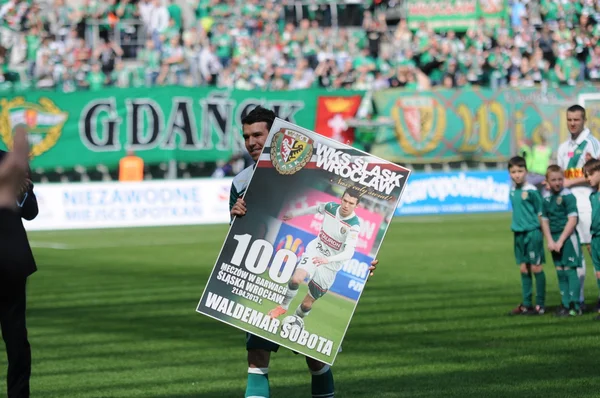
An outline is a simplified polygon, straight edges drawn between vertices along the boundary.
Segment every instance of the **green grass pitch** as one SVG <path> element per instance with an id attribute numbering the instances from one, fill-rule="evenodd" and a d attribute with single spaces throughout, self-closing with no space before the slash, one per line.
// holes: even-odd
<path id="1" fill-rule="evenodd" d="M 575 319 L 558 319 L 549 314 L 541 317 L 510 317 L 505 314 L 520 301 L 520 281 L 513 255 L 508 214 L 489 215 L 399 218 L 393 222 L 380 253 L 380 267 L 366 287 L 335 364 L 336 397 L 545 397 L 597 397 L 600 386 L 597 370 L 600 357 L 599 322 L 592 321 L 592 313 Z M 40 269 L 30 280 L 28 322 L 33 354 L 32 397 L 161 397 L 167 398 L 216 397 L 243 397 L 247 370 L 244 333 L 194 311 L 227 231 L 227 226 L 186 227 L 29 233 Z M 310 377 L 303 359 L 284 348 L 272 357 L 270 376 L 273 398 L 310 397 Z M 549 307 L 560 303 L 554 269 L 547 265 Z M 595 301 L 597 289 L 592 270 L 588 265 L 587 294 L 589 304 Z M 0 378 L 0 391 L 5 391 L 4 377 Z"/>

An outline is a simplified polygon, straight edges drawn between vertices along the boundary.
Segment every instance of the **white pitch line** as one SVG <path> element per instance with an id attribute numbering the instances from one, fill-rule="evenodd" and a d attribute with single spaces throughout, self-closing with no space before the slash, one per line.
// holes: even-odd
<path id="1" fill-rule="evenodd" d="M 176 245 L 188 245 L 202 242 L 202 239 L 198 238 L 199 239 L 178 240 L 174 241 L 142 242 L 129 242 L 125 241 L 120 243 L 112 243 L 89 245 L 69 245 L 61 243 L 31 241 L 30 246 L 34 248 L 45 248 L 61 250 L 79 250 L 100 249 L 111 248 L 134 247 L 150 247 Z"/>
<path id="2" fill-rule="evenodd" d="M 30 241 L 30 246 L 33 248 L 45 248 L 61 250 L 69 250 L 71 247 L 68 245 L 60 243 L 48 242 Z"/>
<path id="3" fill-rule="evenodd" d="M 396 217 L 391 223 L 404 224 L 410 224 L 433 223 L 438 223 L 446 221 L 442 217 L 438 216 L 421 216 L 415 217 L 411 216 L 407 216 L 412 218 L 403 220 L 403 217 Z"/>

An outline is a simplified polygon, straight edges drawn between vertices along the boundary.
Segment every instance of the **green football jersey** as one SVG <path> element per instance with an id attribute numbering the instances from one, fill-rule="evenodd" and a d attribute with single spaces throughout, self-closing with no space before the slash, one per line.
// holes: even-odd
<path id="1" fill-rule="evenodd" d="M 542 210 L 542 218 L 548 220 L 551 233 L 561 233 L 564 229 L 568 221 L 568 217 L 578 216 L 576 199 L 570 190 L 565 187 L 560 193 L 546 192 L 544 195 Z"/>
<path id="2" fill-rule="evenodd" d="M 591 193 L 590 198 L 592 210 L 591 231 L 591 235 L 594 237 L 600 235 L 600 192 L 595 192 Z"/>
<path id="3" fill-rule="evenodd" d="M 245 193 L 247 187 L 253 174 L 254 166 L 253 165 L 246 168 L 234 177 L 231 187 L 230 192 L 229 208 L 231 212 L 231 210 L 237 201 L 238 198 L 242 198 Z"/>
<path id="4" fill-rule="evenodd" d="M 535 230 L 540 228 L 539 216 L 542 214 L 542 198 L 536 187 L 531 184 L 526 184 L 521 187 L 512 187 L 510 194 L 510 199 L 512 207 L 512 217 L 511 230 L 515 232 L 522 232 Z"/>

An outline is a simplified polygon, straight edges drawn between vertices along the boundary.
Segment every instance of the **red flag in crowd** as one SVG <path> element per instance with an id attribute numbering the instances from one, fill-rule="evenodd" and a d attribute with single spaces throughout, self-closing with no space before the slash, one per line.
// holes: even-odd
<path id="1" fill-rule="evenodd" d="M 345 97 L 337 96 L 326 97 L 320 96 L 318 100 L 315 127 L 315 131 L 320 134 L 334 139 L 343 143 L 354 142 L 354 129 L 349 127 L 346 123 L 347 119 L 353 118 L 356 114 L 360 106 L 362 97 L 359 95 Z"/>

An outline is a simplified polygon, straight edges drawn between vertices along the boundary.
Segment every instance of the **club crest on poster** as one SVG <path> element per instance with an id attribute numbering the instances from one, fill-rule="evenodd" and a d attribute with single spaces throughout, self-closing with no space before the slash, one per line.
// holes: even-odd
<path id="1" fill-rule="evenodd" d="M 276 170 L 281 174 L 294 174 L 303 168 L 311 159 L 313 152 L 313 140 L 303 134 L 290 129 L 283 129 L 274 134 L 273 141 L 271 148 L 271 161 Z"/>

